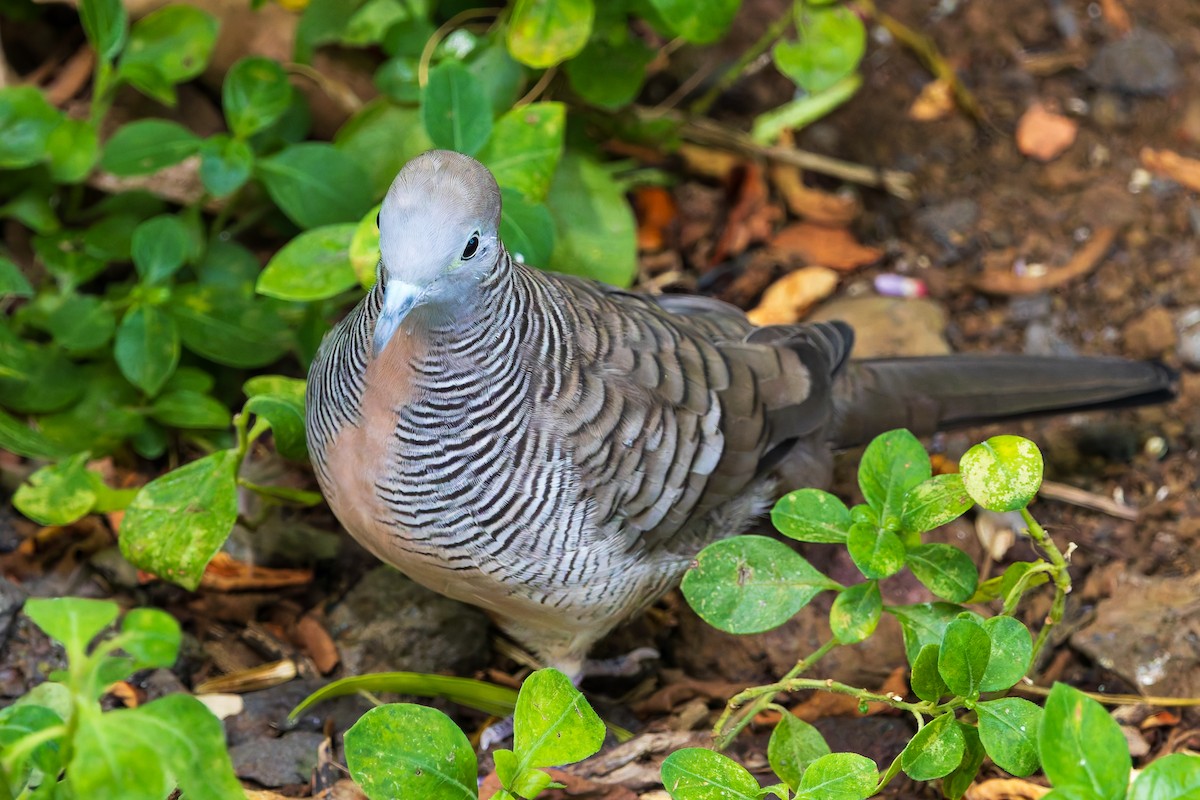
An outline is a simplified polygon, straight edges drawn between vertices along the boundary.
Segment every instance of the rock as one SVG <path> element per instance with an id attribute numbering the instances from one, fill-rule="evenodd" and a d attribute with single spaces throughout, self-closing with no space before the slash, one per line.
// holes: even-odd
<path id="1" fill-rule="evenodd" d="M 1142 29 L 1136 29 L 1127 36 L 1107 43 L 1097 50 L 1087 70 L 1087 76 L 1101 88 L 1143 95 L 1166 95 L 1180 84 L 1180 71 L 1176 57 L 1170 44 L 1161 35 Z"/>
<path id="2" fill-rule="evenodd" d="M 335 730 L 344 731 L 354 724 L 360 716 L 373 706 L 363 698 L 355 695 L 332 698 L 312 707 L 289 724 L 288 713 L 308 696 L 325 685 L 328 681 L 317 679 L 294 681 L 267 689 L 241 695 L 244 703 L 240 712 L 223 720 L 229 744 L 234 746 L 257 739 L 275 737 L 281 729 L 320 732 L 326 720 L 330 720 Z"/>
<path id="3" fill-rule="evenodd" d="M 444 672 L 464 674 L 485 664 L 488 653 L 488 621 L 481 611 L 428 590 L 412 581 L 391 567 L 378 567 L 365 575 L 332 610 L 328 617 L 328 629 L 337 644 L 347 673 L 353 675 L 385 671 Z"/>
<path id="4" fill-rule="evenodd" d="M 1043 162 L 1051 161 L 1067 150 L 1075 141 L 1078 131 L 1078 123 L 1070 118 L 1052 111 L 1039 102 L 1031 105 L 1018 121 L 1016 133 L 1016 141 L 1018 149 L 1022 154 Z"/>
<path id="5" fill-rule="evenodd" d="M 1181 311 L 1175 318 L 1175 326 L 1179 338 L 1177 352 L 1181 360 L 1189 366 L 1200 369 L 1200 306 L 1192 306 Z"/>
<path id="6" fill-rule="evenodd" d="M 1026 355 L 1037 356 L 1075 356 L 1079 353 L 1072 345 L 1061 337 L 1048 322 L 1036 321 L 1028 325 L 1025 331 L 1023 351 Z"/>
<path id="7" fill-rule="evenodd" d="M 843 320 L 855 329 L 856 339 L 853 351 L 854 358 L 900 356 L 946 355 L 952 351 L 944 336 L 947 320 L 945 311 L 939 303 L 928 298 L 914 299 L 869 296 L 853 298 L 839 298 L 818 308 L 810 318 L 814 321 Z"/>
<path id="8" fill-rule="evenodd" d="M 5 643 L 14 619 L 26 599 L 26 594 L 19 586 L 0 575 L 0 648 Z"/>
<path id="9" fill-rule="evenodd" d="M 1136 358 L 1151 358 L 1160 357 L 1175 347 L 1177 340 L 1175 324 L 1167 310 L 1157 306 L 1151 308 L 1125 325 L 1123 332 L 1125 348 L 1129 356 Z"/>
<path id="10" fill-rule="evenodd" d="M 275 738 L 265 737 L 254 738 L 230 748 L 229 753 L 236 775 L 240 778 L 251 780 L 270 788 L 299 784 L 308 784 L 318 759 L 318 749 L 325 737 L 323 733 L 306 731 L 294 731 Z"/>
<path id="11" fill-rule="evenodd" d="M 916 223 L 919 229 L 948 251 L 954 252 L 960 249 L 969 239 L 972 231 L 979 219 L 980 211 L 978 204 L 969 198 L 961 198 L 923 209 L 916 214 Z"/>

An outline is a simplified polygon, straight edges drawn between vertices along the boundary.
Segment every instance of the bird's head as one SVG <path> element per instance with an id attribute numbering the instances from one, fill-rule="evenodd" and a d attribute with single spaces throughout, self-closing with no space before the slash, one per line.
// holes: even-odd
<path id="1" fill-rule="evenodd" d="M 380 354 L 406 316 L 417 307 L 430 307 L 453 316 L 457 305 L 469 299 L 481 278 L 491 271 L 502 251 L 498 233 L 502 201 L 496 181 L 488 169 L 473 158 L 453 151 L 433 150 L 411 159 L 399 172 L 382 203 L 379 219 L 381 266 L 386 275 L 383 306 L 375 328 L 375 352 Z"/>

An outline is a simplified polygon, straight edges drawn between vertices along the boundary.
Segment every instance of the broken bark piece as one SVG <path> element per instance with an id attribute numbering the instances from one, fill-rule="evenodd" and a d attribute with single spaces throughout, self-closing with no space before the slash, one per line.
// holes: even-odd
<path id="1" fill-rule="evenodd" d="M 1066 265 L 1051 269 L 1041 274 L 1019 274 L 1015 272 L 996 270 L 986 271 L 972 281 L 972 286 L 981 292 L 999 295 L 1018 295 L 1031 294 L 1055 288 L 1092 272 L 1104 259 L 1116 238 L 1116 230 L 1112 228 L 1098 228 L 1088 242 L 1080 248 Z"/>
<path id="2" fill-rule="evenodd" d="M 839 282 L 838 273 L 825 267 L 811 266 L 799 269 L 784 276 L 767 288 L 759 305 L 747 313 L 748 319 L 756 325 L 792 324 L 800 320 L 816 303 L 832 294 Z"/>

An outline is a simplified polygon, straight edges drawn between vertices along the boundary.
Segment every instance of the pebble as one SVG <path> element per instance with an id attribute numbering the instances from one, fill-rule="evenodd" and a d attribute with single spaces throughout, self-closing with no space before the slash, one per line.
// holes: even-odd
<path id="1" fill-rule="evenodd" d="M 978 221 L 980 214 L 979 204 L 968 198 L 960 198 L 923 209 L 916 214 L 916 223 L 923 232 L 948 250 L 954 251 L 963 245 Z"/>
<path id="2" fill-rule="evenodd" d="M 1160 307 L 1153 307 L 1134 318 L 1124 326 L 1123 333 L 1125 347 L 1129 355 L 1136 358 L 1151 358 L 1160 357 L 1175 347 L 1177 340 L 1175 323 L 1168 311 Z"/>
<path id="3" fill-rule="evenodd" d="M 951 349 L 945 337 L 947 318 L 944 307 L 930 298 L 907 299 L 876 296 L 841 297 L 818 307 L 811 317 L 814 321 L 843 320 L 855 329 L 854 358 L 904 356 L 947 355 Z"/>
<path id="4" fill-rule="evenodd" d="M 1180 84 L 1181 74 L 1175 53 L 1166 39 L 1160 35 L 1144 29 L 1136 29 L 1125 37 L 1108 42 L 1097 50 L 1087 70 L 1087 76 L 1101 88 L 1143 95 L 1166 95 Z"/>
<path id="5" fill-rule="evenodd" d="M 1181 360 L 1188 366 L 1200 368 L 1200 306 L 1192 306 L 1181 310 L 1175 319 L 1175 326 L 1178 337 L 1177 351 Z"/>
<path id="6" fill-rule="evenodd" d="M 294 731 L 275 738 L 255 738 L 234 746 L 228 751 L 236 774 L 239 778 L 251 780 L 270 788 L 310 782 L 312 772 L 317 763 L 319 747 L 325 738 L 323 733 L 308 731 Z"/>

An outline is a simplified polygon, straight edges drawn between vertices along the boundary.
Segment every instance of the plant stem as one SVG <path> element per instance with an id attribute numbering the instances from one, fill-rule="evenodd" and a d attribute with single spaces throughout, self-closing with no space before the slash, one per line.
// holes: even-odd
<path id="1" fill-rule="evenodd" d="M 3 773 L 7 775 L 12 773 L 16 765 L 41 744 L 63 735 L 67 732 L 68 728 L 65 724 L 51 726 L 26 735 L 14 742 L 6 749 L 3 759 Z"/>
<path id="2" fill-rule="evenodd" d="M 1053 574 L 1056 590 L 1051 610 L 1040 631 L 1034 644 L 1031 664 L 1036 663 L 1038 655 L 1045 644 L 1052 628 L 1062 621 L 1065 611 L 1066 596 L 1071 590 L 1071 582 L 1065 557 L 1037 521 L 1032 517 L 1027 508 L 1022 508 L 1020 512 L 1031 537 L 1043 552 L 1048 556 L 1053 568 Z"/>
<path id="3" fill-rule="evenodd" d="M 795 21 L 790 3 L 784 12 L 754 44 L 750 46 L 728 70 L 698 99 L 690 107 L 691 114 L 704 115 L 720 95 L 734 84 L 749 66 L 772 47 L 779 38 L 783 36 Z"/>
<path id="4" fill-rule="evenodd" d="M 796 678 L 780 682 L 781 690 L 791 692 L 811 689 L 852 696 L 863 702 L 878 702 L 916 714 L 929 709 L 929 704 L 924 702 L 918 703 L 910 703 L 899 699 L 892 695 L 882 694 L 835 681 L 826 679 L 812 679 Z"/>
<path id="5" fill-rule="evenodd" d="M 724 750 L 741 730 L 745 728 L 756 715 L 772 704 L 775 695 L 783 691 L 788 691 L 787 684 L 795 679 L 823 657 L 839 644 L 835 637 L 824 643 L 815 651 L 795 664 L 778 683 L 745 690 L 731 699 L 713 729 L 712 735 L 717 750 Z M 730 725 L 729 718 L 745 703 L 750 700 L 754 702 Z"/>

